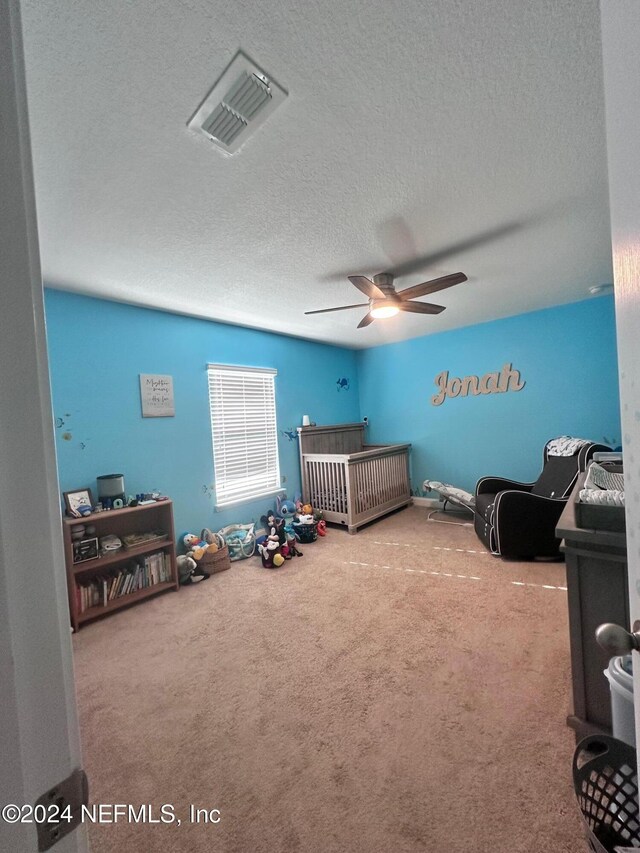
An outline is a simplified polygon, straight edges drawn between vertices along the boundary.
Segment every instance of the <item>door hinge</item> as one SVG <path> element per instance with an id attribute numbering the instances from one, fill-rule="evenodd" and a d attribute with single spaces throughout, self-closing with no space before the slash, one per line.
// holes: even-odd
<path id="1" fill-rule="evenodd" d="M 70 776 L 39 797 L 34 806 L 34 814 L 44 818 L 43 822 L 37 821 L 38 851 L 46 851 L 76 828 L 82 821 L 82 806 L 88 805 L 88 781 L 85 771 L 81 769 L 75 769 Z"/>

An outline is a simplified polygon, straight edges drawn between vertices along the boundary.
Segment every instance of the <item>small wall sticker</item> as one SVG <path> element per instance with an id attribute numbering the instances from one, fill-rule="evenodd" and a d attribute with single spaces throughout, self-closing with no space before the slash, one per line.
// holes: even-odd
<path id="1" fill-rule="evenodd" d="M 337 380 L 337 391 L 347 390 L 348 391 L 350 387 L 350 382 L 349 378 L 344 377 Z"/>

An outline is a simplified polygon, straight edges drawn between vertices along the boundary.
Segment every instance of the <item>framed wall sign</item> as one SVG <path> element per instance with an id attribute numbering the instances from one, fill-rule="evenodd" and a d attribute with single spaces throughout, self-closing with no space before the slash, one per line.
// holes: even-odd
<path id="1" fill-rule="evenodd" d="M 171 417 L 175 415 L 172 375 L 139 374 L 140 385 L 142 417 Z"/>

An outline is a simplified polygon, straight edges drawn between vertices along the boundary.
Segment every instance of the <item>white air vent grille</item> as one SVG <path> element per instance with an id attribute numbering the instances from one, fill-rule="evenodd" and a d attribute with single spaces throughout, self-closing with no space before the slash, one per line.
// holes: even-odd
<path id="1" fill-rule="evenodd" d="M 250 75 L 245 72 L 238 80 L 224 99 L 225 104 L 244 118 L 249 119 L 272 97 L 269 86 L 254 74 Z"/>
<path id="2" fill-rule="evenodd" d="M 239 51 L 188 124 L 189 128 L 202 134 L 227 153 L 235 153 L 245 141 L 288 94 L 266 75 L 247 57 Z"/>
<path id="3" fill-rule="evenodd" d="M 236 137 L 247 125 L 246 121 L 231 110 L 226 104 L 222 103 L 215 110 L 212 115 L 203 126 L 203 130 L 211 136 L 226 145 L 230 145 Z"/>

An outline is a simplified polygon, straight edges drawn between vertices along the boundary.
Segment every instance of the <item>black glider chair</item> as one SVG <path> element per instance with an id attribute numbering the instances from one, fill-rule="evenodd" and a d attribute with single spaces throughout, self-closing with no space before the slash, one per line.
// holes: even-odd
<path id="1" fill-rule="evenodd" d="M 555 536 L 555 528 L 580 471 L 584 471 L 594 452 L 610 451 L 608 446 L 592 443 L 582 445 L 572 456 L 553 456 L 548 454 L 548 444 L 544 449 L 542 473 L 534 483 L 524 483 L 497 477 L 482 477 L 476 485 L 474 527 L 478 536 L 493 554 L 522 559 L 558 556 L 560 540 Z"/>

